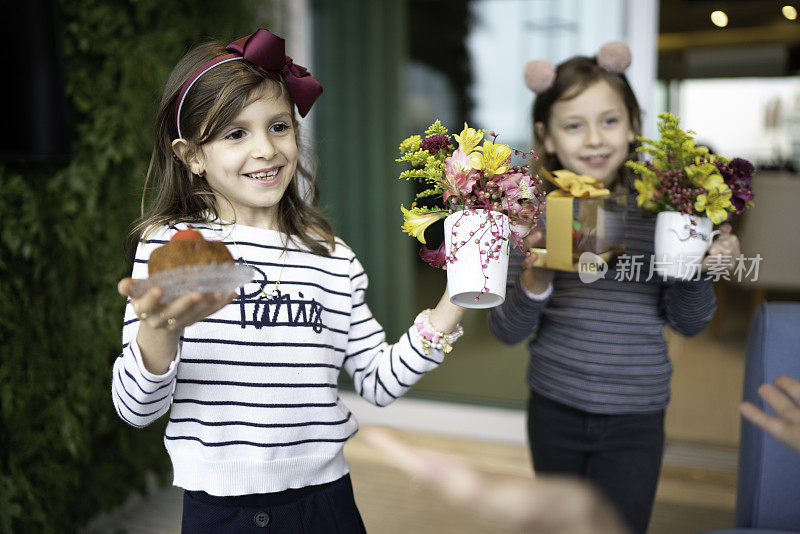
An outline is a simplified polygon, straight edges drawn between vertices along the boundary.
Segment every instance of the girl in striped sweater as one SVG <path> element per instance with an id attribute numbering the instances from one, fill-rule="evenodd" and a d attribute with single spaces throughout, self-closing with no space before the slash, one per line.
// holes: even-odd
<path id="1" fill-rule="evenodd" d="M 662 459 L 664 439 L 664 411 L 669 399 L 671 368 L 663 332 L 666 323 L 682 335 L 696 335 L 708 325 L 716 306 L 711 280 L 666 282 L 649 270 L 653 249 L 654 219 L 638 212 L 629 177 L 623 172 L 624 161 L 635 158 L 635 138 L 640 132 L 640 108 L 623 72 L 630 63 L 630 50 L 620 42 L 604 46 L 596 58 L 574 57 L 556 67 L 541 61 L 528 63 L 525 81 L 537 94 L 533 109 L 534 132 L 537 148 L 546 169 L 565 169 L 597 178 L 609 189 L 628 193 L 624 239 L 627 255 L 644 259 L 639 276 L 621 276 L 620 263 L 595 282 L 583 283 L 577 273 L 532 268 L 536 255 L 512 254 L 506 302 L 489 313 L 490 328 L 501 341 L 512 344 L 534 336 L 528 345 L 530 356 L 527 379 L 531 393 L 528 409 L 529 443 L 536 473 L 575 474 L 595 482 L 618 508 L 634 532 L 645 533 L 649 521 Z M 738 240 L 724 224 L 721 235 L 713 244 L 708 255 L 739 256 Z M 526 239 L 525 248 L 543 246 L 543 232 L 535 232 Z"/>
<path id="2" fill-rule="evenodd" d="M 358 394 L 381 407 L 403 395 L 422 375 L 439 365 L 460 330 L 457 325 L 465 310 L 450 303 L 446 293 L 434 310 L 426 310 L 395 344 L 389 344 L 365 302 L 367 276 L 352 250 L 336 236 L 316 207 L 318 185 L 298 160 L 298 132 L 294 106 L 303 117 L 322 91 L 318 82 L 284 54 L 284 41 L 264 29 L 230 44 L 208 43 L 189 52 L 175 67 L 167 82 L 158 113 L 151 171 L 157 183 L 157 196 L 133 232 L 137 242 L 132 277 L 146 278 L 149 254 L 178 231 L 191 226 L 206 238 L 224 242 L 236 260 L 253 268 L 256 277 L 233 295 L 191 293 L 161 304 L 162 289 L 154 288 L 139 298 L 131 297 L 132 278 L 121 280 L 118 289 L 127 299 L 123 329 L 123 348 L 113 367 L 112 396 L 120 418 L 138 428 L 170 413 L 164 441 L 173 464 L 174 484 L 184 489 L 183 532 L 261 532 L 268 524 L 271 532 L 340 533 L 364 532 L 342 451 L 345 442 L 357 432 L 357 422 L 337 394 L 337 378 L 342 369 L 352 376 Z"/>

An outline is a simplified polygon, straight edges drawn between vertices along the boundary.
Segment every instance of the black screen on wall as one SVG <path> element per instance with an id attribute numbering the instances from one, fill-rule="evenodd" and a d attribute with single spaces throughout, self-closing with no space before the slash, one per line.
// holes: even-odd
<path id="1" fill-rule="evenodd" d="M 69 157 L 69 146 L 66 128 L 66 103 L 57 8 L 55 0 L 27 0 L 4 2 L 0 24 L 0 67 L 3 73 L 3 109 L 0 113 L 0 160 L 24 162 L 33 161 L 63 161 Z"/>

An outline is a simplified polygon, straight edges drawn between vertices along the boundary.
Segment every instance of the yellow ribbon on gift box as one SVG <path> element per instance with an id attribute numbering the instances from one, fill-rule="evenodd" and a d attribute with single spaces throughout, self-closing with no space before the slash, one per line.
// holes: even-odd
<path id="1" fill-rule="evenodd" d="M 604 198 L 610 195 L 609 189 L 603 187 L 603 183 L 596 178 L 586 175 L 579 175 L 567 170 L 558 170 L 551 173 L 540 167 L 538 173 L 559 188 L 549 193 L 546 198 L 546 215 L 547 221 L 546 244 L 546 267 L 551 268 L 572 271 L 574 267 L 572 250 L 573 210 L 573 200 L 577 198 Z"/>

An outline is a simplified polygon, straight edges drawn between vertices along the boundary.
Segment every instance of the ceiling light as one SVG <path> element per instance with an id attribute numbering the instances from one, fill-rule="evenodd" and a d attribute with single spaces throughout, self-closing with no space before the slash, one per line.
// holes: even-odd
<path id="1" fill-rule="evenodd" d="M 713 24 L 719 27 L 723 27 L 727 26 L 728 22 L 728 18 L 725 12 L 718 10 L 711 13 L 710 17 Z"/>
<path id="2" fill-rule="evenodd" d="M 788 5 L 784 5 L 781 10 L 784 17 L 789 20 L 795 20 L 797 17 L 797 10 L 794 6 Z"/>

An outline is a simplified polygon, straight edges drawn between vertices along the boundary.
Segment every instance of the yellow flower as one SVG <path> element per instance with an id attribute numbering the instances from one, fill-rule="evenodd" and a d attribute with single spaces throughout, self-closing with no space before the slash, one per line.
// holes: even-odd
<path id="1" fill-rule="evenodd" d="M 723 190 L 728 188 L 724 182 L 724 178 L 718 173 L 708 174 L 699 186 L 708 190 L 717 189 Z"/>
<path id="2" fill-rule="evenodd" d="M 432 224 L 437 221 L 447 217 L 448 212 L 444 211 L 437 211 L 425 212 L 419 208 L 413 208 L 409 211 L 401 205 L 401 209 L 403 213 L 404 219 L 402 230 L 411 236 L 417 238 L 421 243 L 426 244 L 424 233 L 425 229 Z"/>
<path id="3" fill-rule="evenodd" d="M 707 162 L 700 162 L 683 168 L 686 175 L 695 186 L 709 189 L 718 183 L 722 183 L 723 179 L 719 172 L 718 168 L 713 163 Z"/>
<path id="4" fill-rule="evenodd" d="M 634 182 L 634 187 L 640 193 L 637 197 L 637 204 L 640 208 L 647 209 L 654 209 L 656 206 L 653 198 L 655 191 L 655 184 L 648 180 L 636 179 Z"/>
<path id="5" fill-rule="evenodd" d="M 569 170 L 561 169 L 552 172 L 553 177 L 552 182 L 562 190 L 577 198 L 600 198 L 609 196 L 610 190 L 603 187 L 603 183 L 599 180 L 589 175 L 578 175 Z"/>
<path id="6" fill-rule="evenodd" d="M 503 174 L 508 171 L 508 166 L 504 165 L 511 155 L 511 149 L 508 145 L 502 144 L 496 144 L 489 140 L 485 140 L 483 146 L 470 155 L 470 163 L 471 167 L 477 170 L 483 170 L 485 175 L 488 176 Z"/>
<path id="7" fill-rule="evenodd" d="M 459 147 L 465 154 L 469 155 L 481 141 L 483 139 L 484 131 L 482 130 L 476 130 L 469 127 L 465 121 L 464 128 L 459 135 L 453 135 L 459 145 Z"/>
<path id="8" fill-rule="evenodd" d="M 705 212 L 714 224 L 719 224 L 726 220 L 731 207 L 731 190 L 723 184 L 721 187 L 719 186 L 708 189 L 708 193 L 699 195 L 696 200 L 695 205 L 695 209 L 699 212 Z"/>

